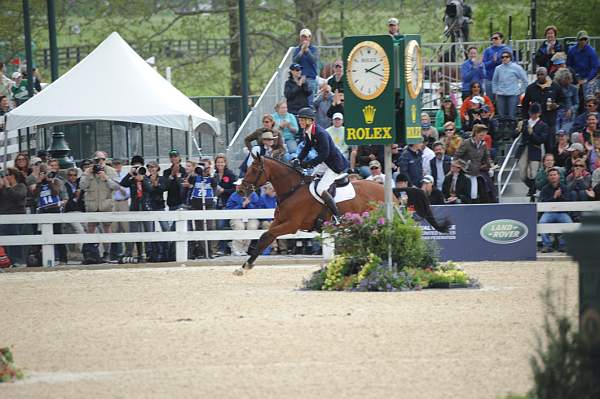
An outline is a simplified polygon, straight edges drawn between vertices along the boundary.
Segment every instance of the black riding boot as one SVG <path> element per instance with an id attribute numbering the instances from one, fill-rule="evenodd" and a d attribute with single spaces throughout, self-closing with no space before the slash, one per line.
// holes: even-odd
<path id="1" fill-rule="evenodd" d="M 332 213 L 333 215 L 332 220 L 335 225 L 339 224 L 339 212 L 336 204 L 334 200 L 331 196 L 328 191 L 323 191 L 322 195 L 321 193 L 321 198 L 322 198 L 325 204 Z"/>

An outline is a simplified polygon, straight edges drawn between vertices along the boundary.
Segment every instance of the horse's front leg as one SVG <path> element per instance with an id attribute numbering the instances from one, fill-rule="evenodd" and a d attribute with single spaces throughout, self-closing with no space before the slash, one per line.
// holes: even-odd
<path id="1" fill-rule="evenodd" d="M 294 233 L 297 231 L 288 223 L 284 223 L 278 222 L 276 218 L 269 228 L 267 232 L 263 233 L 258 240 L 252 240 L 247 251 L 250 256 L 243 265 L 241 269 L 237 269 L 234 273 L 236 275 L 242 275 L 244 271 L 248 271 L 254 267 L 254 263 L 257 258 L 264 250 L 270 244 L 278 237 L 282 235 Z"/>

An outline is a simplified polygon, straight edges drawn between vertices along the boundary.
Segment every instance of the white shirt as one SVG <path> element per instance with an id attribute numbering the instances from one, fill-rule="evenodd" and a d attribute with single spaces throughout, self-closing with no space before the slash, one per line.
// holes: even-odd
<path id="1" fill-rule="evenodd" d="M 333 141 L 344 156 L 348 157 L 348 146 L 345 142 L 345 130 L 344 126 L 337 127 L 333 126 L 329 126 L 326 130 L 331 136 Z"/>
<path id="2" fill-rule="evenodd" d="M 372 181 L 376 179 L 382 179 L 382 181 L 385 181 L 385 174 L 382 173 L 378 175 L 371 175 L 366 178 L 366 180 L 368 180 Z"/>
<path id="3" fill-rule="evenodd" d="M 444 174 L 443 163 L 443 158 L 441 159 L 436 158 L 435 164 L 436 164 L 437 179 L 436 183 L 436 187 L 441 191 L 442 191 L 442 189 L 445 173 Z"/>
<path id="4" fill-rule="evenodd" d="M 427 146 L 423 146 L 422 155 L 422 163 L 423 175 L 431 175 L 431 173 L 430 160 L 431 160 L 435 157 L 435 153 L 428 147 Z"/>

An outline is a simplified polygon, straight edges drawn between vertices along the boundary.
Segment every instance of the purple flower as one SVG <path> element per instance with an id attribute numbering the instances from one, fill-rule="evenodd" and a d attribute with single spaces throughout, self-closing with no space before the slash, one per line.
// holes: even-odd
<path id="1" fill-rule="evenodd" d="M 377 221 L 377 224 L 380 225 L 384 225 L 386 221 L 384 217 L 380 217 Z"/>
<path id="2" fill-rule="evenodd" d="M 363 212 L 361 216 L 365 218 L 368 217 L 369 217 L 369 213 L 370 212 L 367 211 Z"/>

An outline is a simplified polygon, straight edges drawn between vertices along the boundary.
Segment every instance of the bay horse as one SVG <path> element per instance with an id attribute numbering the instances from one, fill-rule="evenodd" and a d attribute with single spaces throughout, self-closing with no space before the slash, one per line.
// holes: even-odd
<path id="1" fill-rule="evenodd" d="M 267 232 L 263 233 L 258 240 L 252 240 L 247 252 L 249 257 L 240 270 L 236 270 L 235 275 L 241 275 L 244 271 L 252 268 L 256 259 L 277 237 L 288 234 L 293 234 L 300 230 L 310 231 L 314 229 L 317 218 L 323 214 L 324 205 L 317 201 L 308 190 L 312 177 L 305 176 L 301 171 L 281 161 L 265 156 L 251 154 L 254 159 L 241 183 L 241 188 L 245 195 L 249 195 L 252 190 L 269 182 L 273 185 L 277 196 L 278 205 L 275 211 L 274 219 Z M 355 198 L 337 203 L 340 215 L 350 212 L 355 213 L 361 213 L 369 209 L 369 203 L 374 202 L 384 203 L 384 186 L 376 182 L 365 180 L 351 181 L 356 193 Z M 448 232 L 449 222 L 438 223 L 432 215 L 430 205 L 424 193 L 420 189 L 411 188 L 407 189 L 409 203 L 415 205 L 415 212 L 426 220 L 436 229 L 443 232 Z M 325 213 L 327 218 L 331 218 L 331 211 Z"/>

